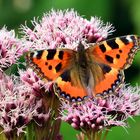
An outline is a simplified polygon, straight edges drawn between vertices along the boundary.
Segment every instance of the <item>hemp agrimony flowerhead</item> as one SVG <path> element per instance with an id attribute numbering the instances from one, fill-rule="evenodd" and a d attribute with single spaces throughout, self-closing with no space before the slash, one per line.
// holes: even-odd
<path id="1" fill-rule="evenodd" d="M 16 62 L 19 58 L 26 50 L 26 47 L 23 47 L 22 42 L 22 41 L 15 37 L 15 34 L 14 30 L 8 31 L 4 26 L 0 31 L 0 70 L 4 70 L 11 66 L 11 65 L 16 63 Z"/>
<path id="2" fill-rule="evenodd" d="M 0 121 L 1 131 L 6 135 L 7 139 L 14 139 L 14 137 L 20 137 L 25 131 L 25 129 L 30 122 L 34 120 L 34 121 L 39 123 L 37 124 L 40 125 L 48 120 L 49 116 L 49 112 L 45 114 L 46 113 L 42 111 L 39 109 L 43 108 L 42 100 L 41 99 L 39 100 L 33 95 L 32 90 L 29 86 L 26 85 L 16 77 L 12 76 L 13 77 L 10 77 L 2 73 L 0 73 Z M 42 121 L 37 121 L 39 120 L 41 120 Z"/>
<path id="3" fill-rule="evenodd" d="M 26 26 L 22 26 L 22 31 L 24 32 L 24 36 L 28 41 L 26 45 L 31 46 L 29 47 L 36 50 L 49 49 L 53 49 L 57 47 L 65 47 L 70 49 L 74 49 L 76 48 L 78 43 L 83 41 L 92 42 L 97 42 L 103 40 L 107 38 L 109 34 L 111 34 L 114 30 L 113 26 L 109 23 L 105 24 L 98 18 L 96 17 L 91 17 L 90 21 L 80 16 L 76 11 L 72 10 L 63 10 L 65 11 L 60 10 L 54 11 L 56 10 L 53 10 L 48 13 L 44 14 L 43 18 L 39 21 L 35 20 L 31 22 L 33 23 L 34 29 L 32 29 Z"/>

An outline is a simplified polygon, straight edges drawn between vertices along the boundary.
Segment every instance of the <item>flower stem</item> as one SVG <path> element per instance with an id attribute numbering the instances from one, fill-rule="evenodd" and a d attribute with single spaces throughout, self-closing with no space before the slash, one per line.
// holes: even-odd
<path id="1" fill-rule="evenodd" d="M 106 140 L 106 138 L 108 134 L 109 131 L 107 130 L 105 130 L 105 133 L 102 140 Z"/>
<path id="2" fill-rule="evenodd" d="M 96 140 L 101 140 L 101 136 L 102 132 L 103 131 L 99 132 L 97 130 L 96 135 Z"/>
<path id="3" fill-rule="evenodd" d="M 7 140 L 7 139 L 4 133 L 1 133 L 0 136 L 0 140 Z"/>
<path id="4" fill-rule="evenodd" d="M 98 132 L 96 131 L 90 131 L 86 133 L 87 139 L 90 140 L 99 140 L 98 137 Z"/>
<path id="5" fill-rule="evenodd" d="M 103 134 L 102 131 L 91 131 L 93 132 L 90 131 L 82 133 L 87 137 L 84 137 L 88 140 L 102 140 L 106 140 L 107 134 L 108 134 L 108 130 L 106 130 L 104 135 L 103 138 L 103 139 L 102 138 L 102 134 Z M 82 136 L 81 138 L 79 134 L 78 140 L 83 140 L 84 136 Z"/>

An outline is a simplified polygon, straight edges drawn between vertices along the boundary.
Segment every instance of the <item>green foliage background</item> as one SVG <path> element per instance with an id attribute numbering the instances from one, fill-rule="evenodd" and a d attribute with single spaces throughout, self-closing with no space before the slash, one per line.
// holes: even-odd
<path id="1" fill-rule="evenodd" d="M 25 24 L 25 21 L 27 21 L 27 24 L 30 25 L 30 20 L 32 20 L 34 16 L 35 17 L 40 17 L 44 14 L 43 13 L 47 12 L 51 9 L 64 9 L 73 8 L 86 18 L 90 18 L 92 16 L 96 16 L 101 17 L 101 18 L 104 22 L 108 22 L 108 21 L 114 25 L 116 30 L 112 36 L 109 37 L 113 37 L 118 36 L 129 34 L 136 34 L 140 35 L 140 1 L 138 0 L 115 0 L 117 1 L 109 0 L 0 0 L 0 28 L 1 28 L 5 25 L 7 26 L 9 30 L 12 29 L 18 30 L 18 29 L 21 24 Z M 117 127 L 112 129 L 108 136 L 108 140 L 123 140 L 121 139 L 134 140 L 140 138 L 140 117 L 136 117 L 134 122 L 132 119 L 129 120 L 130 128 L 127 129 L 127 131 L 123 128 Z M 140 51 L 135 57 L 134 63 L 133 64 L 129 69 L 125 71 L 126 78 L 126 82 L 135 85 L 137 82 L 140 86 Z M 64 136 L 64 140 L 75 140 L 76 138 L 75 133 L 78 133 L 72 129 L 68 124 L 64 123 L 62 125 L 61 132 Z"/>

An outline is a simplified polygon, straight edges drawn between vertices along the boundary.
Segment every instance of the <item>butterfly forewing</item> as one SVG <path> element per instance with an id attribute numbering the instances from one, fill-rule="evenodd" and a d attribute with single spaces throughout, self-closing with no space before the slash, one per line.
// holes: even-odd
<path id="1" fill-rule="evenodd" d="M 138 43 L 138 37 L 134 35 L 126 35 L 128 36 L 124 36 L 115 38 L 100 42 L 100 43 L 93 45 L 87 49 L 88 54 L 92 55 L 92 56 L 94 60 L 95 61 L 99 63 L 105 64 L 117 69 L 125 69 L 129 67 L 132 63 L 132 62 L 134 55 L 140 47 Z"/>
<path id="2" fill-rule="evenodd" d="M 37 74 L 41 75 L 41 78 L 44 78 L 49 81 L 53 81 L 62 74 L 65 70 L 70 68 L 72 64 L 72 60 L 74 57 L 75 52 L 71 50 L 49 49 L 51 50 L 43 50 L 31 52 L 30 51 L 27 55 L 27 59 L 30 67 L 32 67 Z"/>

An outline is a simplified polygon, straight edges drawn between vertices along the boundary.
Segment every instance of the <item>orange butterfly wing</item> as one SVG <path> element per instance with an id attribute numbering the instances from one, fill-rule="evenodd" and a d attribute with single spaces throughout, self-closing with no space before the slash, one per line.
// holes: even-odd
<path id="1" fill-rule="evenodd" d="M 78 71 L 74 68 L 70 69 L 72 70 L 68 70 L 66 71 L 57 78 L 54 85 L 54 89 L 55 93 L 59 95 L 59 97 L 61 97 L 68 100 L 72 102 L 81 101 L 88 95 L 86 89 L 82 86 L 81 81 L 78 76 L 79 76 Z"/>
<path id="2" fill-rule="evenodd" d="M 75 56 L 77 52 L 67 49 L 51 49 L 47 50 L 43 50 L 31 52 L 30 51 L 27 55 L 27 62 L 30 67 L 34 70 L 41 79 L 49 81 L 53 81 L 55 82 L 54 86 L 54 90 L 56 94 L 60 95 L 60 97 L 63 97 L 69 100 L 74 101 L 78 100 L 80 101 L 86 96 L 87 96 L 85 89 L 82 87 L 81 82 L 78 76 L 78 72 L 75 68 L 74 64 L 73 63 L 75 60 Z"/>
<path id="3" fill-rule="evenodd" d="M 94 58 L 95 61 L 99 63 L 105 64 L 117 69 L 125 69 L 129 67 L 132 63 L 134 56 L 138 49 L 140 49 L 139 42 L 138 42 L 139 40 L 137 36 L 133 35 L 129 35 L 125 36 L 119 37 L 105 41 L 100 42 L 102 43 L 97 44 L 93 47 L 90 47 L 88 50 L 89 52 L 93 54 Z"/>
<path id="4" fill-rule="evenodd" d="M 51 49 L 47 50 L 43 50 L 31 52 L 30 51 L 27 55 L 27 62 L 32 69 L 43 79 L 45 78 L 45 79 L 49 81 L 53 81 L 67 69 L 69 68 L 72 62 L 71 61 L 74 54 L 74 51 L 70 50 L 65 50 L 65 51 L 57 49 Z"/>
<path id="5" fill-rule="evenodd" d="M 105 96 L 111 93 L 114 93 L 117 88 L 118 90 L 118 88 L 122 83 L 124 80 L 124 75 L 123 71 L 120 71 L 116 69 L 112 68 L 111 67 L 110 71 L 104 74 L 104 79 L 100 81 L 96 86 L 95 84 L 95 88 L 92 90 L 95 92 L 95 96 L 101 96 L 99 95 Z M 104 69 L 103 70 L 104 72 Z"/>
<path id="6" fill-rule="evenodd" d="M 124 77 L 123 70 L 127 68 L 132 64 L 133 58 L 138 49 L 140 49 L 139 42 L 138 43 L 139 40 L 137 36 L 133 35 L 127 35 L 129 36 L 124 36 L 100 42 L 99 44 L 91 45 L 86 51 L 91 60 L 92 61 L 100 65 L 104 74 L 104 76 L 103 80 L 102 80 L 96 84 L 94 89 L 93 90 L 94 94 L 97 95 L 106 95 L 115 91 L 120 85 L 124 80 Z M 91 68 L 92 70 L 92 65 Z"/>

